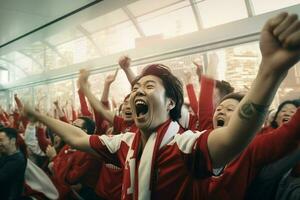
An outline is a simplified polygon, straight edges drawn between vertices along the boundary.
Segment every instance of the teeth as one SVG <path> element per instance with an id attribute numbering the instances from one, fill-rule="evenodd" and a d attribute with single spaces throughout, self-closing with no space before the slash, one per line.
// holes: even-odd
<path id="1" fill-rule="evenodd" d="M 144 101 L 138 100 L 134 103 L 137 105 L 146 105 L 146 103 Z"/>

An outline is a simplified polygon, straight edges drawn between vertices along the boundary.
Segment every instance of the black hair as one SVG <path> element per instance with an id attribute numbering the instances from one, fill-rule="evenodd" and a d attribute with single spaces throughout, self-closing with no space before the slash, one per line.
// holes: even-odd
<path id="1" fill-rule="evenodd" d="M 4 132 L 9 139 L 17 139 L 18 135 L 18 133 L 17 129 L 6 127 L 6 128 L 4 127 L 2 128 L 0 128 L 0 132 Z"/>
<path id="2" fill-rule="evenodd" d="M 79 117 L 78 119 L 82 119 L 84 121 L 83 126 L 83 127 L 81 128 L 86 129 L 87 133 L 87 134 L 91 135 L 94 134 L 95 130 L 95 122 L 91 119 L 88 117 L 87 117 L 81 116 L 83 117 Z"/>
<path id="3" fill-rule="evenodd" d="M 276 121 L 277 118 L 279 113 L 286 104 L 291 104 L 295 106 L 297 109 L 300 105 L 300 101 L 298 99 L 296 100 L 287 100 L 283 102 L 279 105 L 277 110 L 274 116 L 274 118 L 272 122 L 270 123 L 271 127 L 276 128 L 278 127 L 278 125 Z"/>
<path id="4" fill-rule="evenodd" d="M 166 97 L 170 98 L 171 99 L 175 102 L 175 107 L 171 110 L 170 111 L 170 117 L 173 121 L 177 121 L 181 116 L 181 109 L 183 102 L 183 89 L 182 84 L 178 78 L 172 74 L 172 73 L 168 67 L 162 64 L 152 64 L 147 66 L 142 70 L 142 71 L 140 76 L 139 76 L 134 80 L 132 85 L 133 85 L 141 78 L 148 75 L 152 75 L 157 77 L 161 79 L 163 83 L 165 90 Z"/>
<path id="5" fill-rule="evenodd" d="M 246 95 L 243 93 L 237 92 L 233 92 L 231 93 L 230 93 L 226 95 L 221 99 L 220 103 L 226 100 L 227 99 L 234 99 L 240 102 L 244 97 Z"/>
<path id="6" fill-rule="evenodd" d="M 216 80 L 216 86 L 215 86 L 218 90 L 219 88 L 220 94 L 220 98 L 222 98 L 226 95 L 234 92 L 234 87 L 232 87 L 230 83 L 226 81 L 222 80 L 223 81 Z"/>

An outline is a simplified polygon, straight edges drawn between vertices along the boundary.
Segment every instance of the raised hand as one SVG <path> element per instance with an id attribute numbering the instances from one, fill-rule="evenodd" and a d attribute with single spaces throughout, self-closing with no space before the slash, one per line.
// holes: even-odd
<path id="1" fill-rule="evenodd" d="M 49 145 L 48 146 L 46 149 L 46 152 L 45 152 L 48 158 L 51 160 L 57 155 L 57 153 L 54 147 Z"/>
<path id="2" fill-rule="evenodd" d="M 199 63 L 194 60 L 193 63 L 196 67 L 196 73 L 200 82 L 201 78 L 201 77 L 203 73 L 203 65 Z"/>
<path id="3" fill-rule="evenodd" d="M 89 86 L 88 79 L 90 74 L 89 71 L 85 70 L 86 69 L 82 69 L 81 68 L 80 73 L 78 80 L 78 87 L 83 89 L 87 89 Z"/>
<path id="4" fill-rule="evenodd" d="M 126 70 L 130 67 L 131 62 L 131 58 L 130 58 L 127 56 L 122 56 L 119 60 L 119 64 L 121 68 L 125 71 Z"/>
<path id="5" fill-rule="evenodd" d="M 114 74 L 111 74 L 107 76 L 105 80 L 105 84 L 106 84 L 110 85 L 113 81 L 114 82 L 118 73 L 118 70 L 120 69 L 117 69 Z"/>
<path id="6" fill-rule="evenodd" d="M 192 83 L 192 73 L 189 71 L 184 71 L 184 78 L 185 84 L 189 84 Z"/>
<path id="7" fill-rule="evenodd" d="M 262 66 L 266 66 L 260 68 L 260 74 L 265 72 L 268 74 L 270 73 L 278 75 L 284 75 L 287 71 L 290 68 L 297 62 L 299 61 L 300 55 L 300 21 L 298 20 L 298 16 L 294 14 L 290 15 L 286 13 L 281 13 L 275 17 L 268 20 L 263 29 L 261 33 L 260 43 L 260 47 L 262 55 Z"/>
<path id="8" fill-rule="evenodd" d="M 57 107 L 59 107 L 59 103 L 58 100 L 54 101 L 53 104 Z"/>

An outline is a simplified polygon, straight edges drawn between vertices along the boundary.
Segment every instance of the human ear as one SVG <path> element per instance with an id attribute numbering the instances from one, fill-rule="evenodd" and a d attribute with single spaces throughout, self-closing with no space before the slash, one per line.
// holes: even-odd
<path id="1" fill-rule="evenodd" d="M 175 101 L 169 98 L 168 101 L 167 110 L 169 111 L 173 109 L 176 105 Z"/>

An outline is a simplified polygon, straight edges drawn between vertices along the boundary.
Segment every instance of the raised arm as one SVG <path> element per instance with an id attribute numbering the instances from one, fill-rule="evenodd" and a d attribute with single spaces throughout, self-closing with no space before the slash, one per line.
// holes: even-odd
<path id="1" fill-rule="evenodd" d="M 65 114 L 59 104 L 58 100 L 57 100 L 53 102 L 54 105 L 59 119 L 64 122 L 69 123 L 69 122 Z"/>
<path id="2" fill-rule="evenodd" d="M 86 152 L 95 153 L 90 146 L 89 141 L 90 136 L 86 134 L 83 130 L 67 123 L 52 118 L 38 112 L 30 108 L 31 107 L 24 106 L 23 114 L 24 113 L 30 119 L 34 121 L 38 119 L 41 122 L 62 138 L 66 143 L 79 150 L 86 151 Z"/>
<path id="3" fill-rule="evenodd" d="M 194 88 L 192 81 L 192 76 L 191 72 L 186 72 L 185 70 L 184 75 L 184 77 L 186 88 L 187 93 L 190 104 L 191 107 L 195 115 L 197 115 L 198 111 L 198 101 L 195 93 Z"/>
<path id="4" fill-rule="evenodd" d="M 299 60 L 300 52 L 300 29 L 299 22 L 296 15 L 289 15 L 286 13 L 281 13 L 281 14 L 269 20 L 265 25 L 261 33 L 260 43 L 260 47 L 262 55 L 262 59 L 257 76 L 252 85 L 251 89 L 240 103 L 238 108 L 233 114 L 227 127 L 217 129 L 211 132 L 208 138 L 208 147 L 214 167 L 222 167 L 240 153 L 249 143 L 255 134 L 261 127 L 264 121 L 265 115 L 269 107 L 280 84 L 287 74 L 289 68 L 290 68 Z"/>
<path id="5" fill-rule="evenodd" d="M 111 74 L 106 77 L 104 85 L 103 92 L 101 98 L 101 102 L 105 102 L 104 103 L 108 102 L 109 98 L 110 87 L 111 85 L 115 80 L 118 73 L 118 69 L 117 69 L 114 74 Z"/>
<path id="6" fill-rule="evenodd" d="M 122 68 L 125 73 L 127 78 L 131 85 L 132 85 L 132 83 L 136 77 L 136 76 L 133 72 L 131 68 L 130 69 L 131 59 L 129 57 L 125 56 L 124 56 L 119 59 L 119 64 L 121 68 Z"/>
<path id="7" fill-rule="evenodd" d="M 108 121 L 111 123 L 113 123 L 114 117 L 114 113 L 109 110 L 107 110 L 103 104 L 99 102 L 95 96 L 92 93 L 89 88 L 88 83 L 89 72 L 85 70 L 81 70 L 80 72 L 80 76 L 78 82 L 80 89 L 84 94 L 87 98 L 92 107 L 98 112 Z"/>

